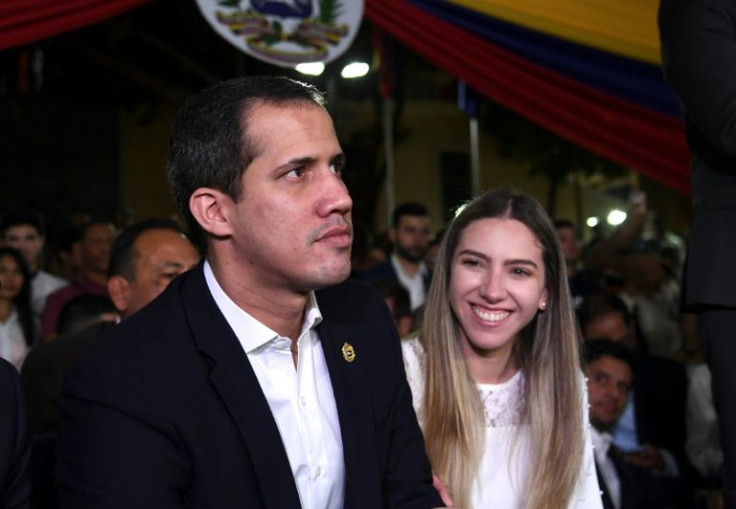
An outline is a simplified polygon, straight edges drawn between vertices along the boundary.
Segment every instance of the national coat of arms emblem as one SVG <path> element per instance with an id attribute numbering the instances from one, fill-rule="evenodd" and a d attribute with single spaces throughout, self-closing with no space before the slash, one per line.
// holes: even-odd
<path id="1" fill-rule="evenodd" d="M 293 67 L 299 63 L 320 62 L 326 63 L 336 58 L 349 47 L 358 31 L 363 11 L 363 0 L 197 0 L 201 12 L 213 28 L 228 41 L 250 55 L 273 64 L 285 67 Z"/>

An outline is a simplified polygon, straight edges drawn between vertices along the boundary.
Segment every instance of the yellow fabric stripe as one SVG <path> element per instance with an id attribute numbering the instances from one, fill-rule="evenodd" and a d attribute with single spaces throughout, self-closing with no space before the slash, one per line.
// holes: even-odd
<path id="1" fill-rule="evenodd" d="M 657 21 L 658 0 L 447 0 L 450 2 L 493 17 L 577 43 L 631 58 L 651 63 L 660 64 L 661 60 Z"/>

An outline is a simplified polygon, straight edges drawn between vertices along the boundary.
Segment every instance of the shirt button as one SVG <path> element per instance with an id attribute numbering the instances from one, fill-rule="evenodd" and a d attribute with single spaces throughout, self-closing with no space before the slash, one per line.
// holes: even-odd
<path id="1" fill-rule="evenodd" d="M 299 399 L 300 406 L 302 407 L 306 407 L 307 403 L 305 397 L 301 396 Z"/>

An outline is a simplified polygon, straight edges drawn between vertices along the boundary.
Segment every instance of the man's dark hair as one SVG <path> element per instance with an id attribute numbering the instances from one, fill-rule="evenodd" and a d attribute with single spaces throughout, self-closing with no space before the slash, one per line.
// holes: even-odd
<path id="1" fill-rule="evenodd" d="M 603 292 L 599 292 L 590 295 L 585 298 L 578 311 L 579 322 L 581 329 L 585 329 L 585 326 L 593 320 L 610 313 L 616 313 L 621 315 L 626 325 L 630 324 L 633 318 L 625 303 L 619 296 Z"/>
<path id="2" fill-rule="evenodd" d="M 393 299 L 393 316 L 395 320 L 406 316 L 411 316 L 410 296 L 408 291 L 398 282 L 394 280 L 382 280 L 375 283 L 375 287 L 384 298 L 385 299 Z"/>
<path id="3" fill-rule="evenodd" d="M 402 203 L 394 209 L 392 216 L 392 227 L 396 228 L 399 226 L 401 218 L 404 216 L 415 216 L 428 217 L 429 215 L 427 208 L 423 204 L 414 202 Z"/>
<path id="4" fill-rule="evenodd" d="M 635 372 L 635 359 L 633 354 L 630 349 L 620 342 L 616 342 L 606 338 L 598 338 L 584 341 L 583 357 L 584 356 L 583 362 L 586 366 L 591 363 L 595 362 L 604 357 L 611 357 L 627 364 L 631 370 L 633 376 Z"/>
<path id="5" fill-rule="evenodd" d="M 84 222 L 84 223 L 79 229 L 79 240 L 84 241 L 90 229 L 94 226 L 101 225 L 108 226 L 114 229 L 115 227 L 113 222 L 109 218 L 103 217 L 94 217 Z"/>
<path id="6" fill-rule="evenodd" d="M 119 276 L 131 281 L 135 279 L 135 264 L 138 254 L 135 252 L 134 245 L 139 236 L 146 231 L 157 229 L 165 229 L 172 230 L 186 236 L 184 229 L 175 221 L 168 219 L 152 218 L 136 223 L 125 229 L 117 236 L 113 243 L 111 250 L 111 257 L 108 277 Z"/>
<path id="7" fill-rule="evenodd" d="M 109 298 L 104 296 L 93 294 L 85 294 L 73 298 L 62 307 L 58 318 L 57 327 L 57 331 L 60 336 L 84 330 L 93 324 L 100 321 L 100 314 L 112 312 L 116 313 L 118 312 Z"/>
<path id="8" fill-rule="evenodd" d="M 45 222 L 43 217 L 39 212 L 28 209 L 12 211 L 5 216 L 2 222 L 1 231 L 2 236 L 6 235 L 8 229 L 15 226 L 28 225 L 34 227 L 40 236 L 45 236 Z"/>
<path id="9" fill-rule="evenodd" d="M 218 83 L 207 88 L 197 95 L 188 99 L 178 114 L 173 126 L 170 141 L 170 151 L 167 165 L 169 182 L 172 188 L 175 203 L 198 242 L 202 241 L 203 232 L 189 210 L 189 199 L 195 190 L 202 187 L 217 189 L 236 201 L 240 198 L 242 174 L 257 154 L 249 129 L 250 111 L 259 104 L 278 105 L 309 104 L 324 108 L 325 102 L 323 94 L 315 87 L 281 76 L 248 76 Z"/>
<path id="10" fill-rule="evenodd" d="M 553 222 L 555 229 L 558 230 L 562 228 L 570 228 L 576 231 L 576 226 L 572 221 L 564 219 L 557 219 L 553 221 Z"/>
<path id="11" fill-rule="evenodd" d="M 72 251 L 71 250 L 73 245 L 78 242 L 82 240 L 82 232 L 80 228 L 75 226 L 70 226 L 60 234 L 57 244 L 58 251 L 68 252 Z"/>

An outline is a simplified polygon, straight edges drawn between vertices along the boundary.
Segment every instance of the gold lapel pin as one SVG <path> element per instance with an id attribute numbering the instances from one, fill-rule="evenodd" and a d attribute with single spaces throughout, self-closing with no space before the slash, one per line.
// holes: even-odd
<path id="1" fill-rule="evenodd" d="M 345 342 L 343 346 L 342 347 L 342 353 L 345 360 L 350 363 L 354 361 L 356 356 L 355 350 L 354 349 L 352 345 L 346 342 Z"/>

